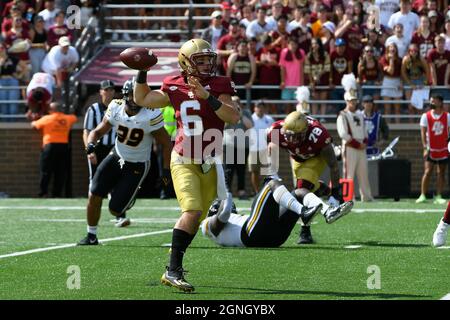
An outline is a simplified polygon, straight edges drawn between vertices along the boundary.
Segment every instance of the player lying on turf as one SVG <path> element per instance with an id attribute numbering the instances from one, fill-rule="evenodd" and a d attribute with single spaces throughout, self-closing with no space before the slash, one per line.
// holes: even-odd
<path id="1" fill-rule="evenodd" d="M 170 160 L 171 143 L 170 138 L 163 126 L 163 118 L 159 109 L 148 109 L 138 106 L 133 100 L 133 80 L 128 80 L 122 88 L 123 98 L 114 100 L 110 103 L 102 121 L 88 136 L 87 154 L 94 152 L 96 142 L 114 127 L 117 133 L 115 146 L 112 152 L 102 161 L 94 175 L 90 188 L 87 210 L 88 233 L 86 237 L 81 240 L 77 245 L 98 245 L 97 228 L 101 213 L 102 199 L 111 193 L 109 205 L 110 212 L 115 216 L 123 216 L 128 209 L 132 206 L 139 188 L 150 170 L 150 159 L 153 139 L 163 147 L 164 167 L 165 167 L 163 181 L 168 183 L 170 176 L 169 166 Z M 127 218 L 122 222 L 122 226 L 128 225 L 131 221 Z"/>
<path id="2" fill-rule="evenodd" d="M 301 198 L 301 189 L 296 189 L 291 194 L 278 178 L 266 179 L 265 184 L 253 201 L 250 215 L 238 215 L 230 193 L 226 200 L 215 201 L 209 211 L 208 216 L 202 223 L 201 227 L 203 235 L 207 236 L 221 246 L 252 247 L 280 247 L 287 239 L 300 217 L 303 224 L 309 225 L 316 214 L 322 209 L 323 203 L 318 203 L 311 207 L 303 206 L 297 199 Z M 351 203 L 345 203 L 338 207 L 327 209 L 329 218 L 335 221 L 350 211 L 352 207 Z"/>
<path id="3" fill-rule="evenodd" d="M 276 172 L 276 166 L 272 165 L 276 162 L 275 150 L 279 147 L 286 150 L 289 154 L 292 160 L 292 165 L 297 183 L 298 193 L 304 206 L 313 207 L 320 203 L 323 204 L 322 212 L 328 223 L 334 222 L 334 217 L 329 215 L 329 206 L 322 202 L 322 200 L 313 193 L 320 189 L 321 184 L 319 178 L 327 166 L 330 168 L 330 175 L 332 186 L 329 202 L 334 207 L 344 204 L 345 213 L 349 213 L 354 203 L 351 201 L 344 203 L 341 187 L 339 183 L 340 178 L 338 164 L 334 149 L 332 143 L 332 139 L 325 127 L 322 126 L 319 121 L 298 111 L 290 113 L 284 120 L 278 121 L 272 124 L 267 136 L 269 144 L 269 150 L 271 155 L 272 173 Z M 298 242 L 300 244 L 312 243 L 313 241 L 309 225 L 303 225 Z"/>

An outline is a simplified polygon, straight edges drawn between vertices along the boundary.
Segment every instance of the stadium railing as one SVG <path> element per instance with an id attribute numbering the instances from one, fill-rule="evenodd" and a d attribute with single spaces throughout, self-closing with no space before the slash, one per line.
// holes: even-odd
<path id="1" fill-rule="evenodd" d="M 107 4 L 101 5 L 101 14 L 103 21 L 146 21 L 187 21 L 188 26 L 187 30 L 181 29 L 151 30 L 119 29 L 106 28 L 103 30 L 105 34 L 112 35 L 113 33 L 122 34 L 128 33 L 129 34 L 164 35 L 184 35 L 186 39 L 193 38 L 194 36 L 202 33 L 204 29 L 194 29 L 194 21 L 211 21 L 211 16 L 195 16 L 194 13 L 195 9 L 220 9 L 220 4 L 195 4 L 193 0 L 189 0 L 189 4 Z M 186 9 L 188 14 L 189 15 L 177 16 L 119 16 L 113 17 L 109 12 L 113 9 L 121 9 L 125 7 L 128 9 Z"/>
<path id="2" fill-rule="evenodd" d="M 19 106 L 19 110 L 24 109 L 25 103 L 26 105 L 26 100 L 20 99 L 22 100 L 0 100 L 0 121 L 4 121 L 8 120 L 15 121 L 20 121 L 25 119 L 26 118 L 24 113 L 18 114 L 9 115 L 3 114 L 3 112 L 2 107 L 3 109 L 5 104 L 6 105 L 12 103 L 17 103 Z M 22 90 L 26 89 L 26 86 L 0 86 L 0 90 L 18 90 L 16 89 Z"/>

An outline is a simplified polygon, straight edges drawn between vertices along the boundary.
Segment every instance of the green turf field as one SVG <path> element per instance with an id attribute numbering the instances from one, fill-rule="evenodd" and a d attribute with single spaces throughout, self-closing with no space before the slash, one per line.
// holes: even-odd
<path id="1" fill-rule="evenodd" d="M 431 204 L 415 205 L 412 200 L 399 202 L 387 201 L 368 204 L 357 203 L 352 213 L 330 226 L 319 216 L 313 226 L 314 245 L 296 246 L 298 227 L 281 249 L 242 249 L 218 247 L 199 233 L 188 250 L 185 260 L 185 267 L 189 272 L 186 277 L 196 288 L 196 294 L 185 294 L 159 284 L 159 280 L 168 258 L 168 245 L 171 241 L 171 229 L 179 214 L 176 200 L 138 200 L 128 216 L 135 220 L 129 228 L 116 229 L 110 221 L 112 217 L 104 207 L 98 238 L 109 240 L 100 247 L 70 247 L 86 234 L 85 199 L 54 200 L 0 199 L 0 299 L 219 299 L 276 299 L 290 300 L 315 299 L 439 299 L 450 293 L 450 281 L 448 275 L 450 264 L 450 248 L 436 249 L 431 247 L 432 235 L 445 207 Z M 67 283 L 74 285 L 70 265 L 80 269 L 80 289 L 69 289 Z M 368 284 L 376 284 L 370 265 L 380 270 L 380 289 L 368 289 Z M 240 212 L 248 213 L 251 201 L 237 201 L 237 207 L 247 209 Z M 69 246 L 52 250 L 44 249 L 67 244 Z M 13 255 L 25 251 L 24 255 Z"/>

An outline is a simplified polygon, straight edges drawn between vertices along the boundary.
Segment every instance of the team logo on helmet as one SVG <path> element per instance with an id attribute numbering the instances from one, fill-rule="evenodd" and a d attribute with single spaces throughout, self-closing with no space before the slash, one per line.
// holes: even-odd
<path id="1" fill-rule="evenodd" d="M 184 45 L 180 48 L 178 57 L 179 63 L 184 73 L 188 75 L 195 76 L 201 78 L 206 78 L 214 76 L 216 73 L 217 67 L 216 58 L 217 60 L 217 55 L 212 49 L 210 44 L 206 41 L 202 39 L 192 39 L 183 44 Z"/>

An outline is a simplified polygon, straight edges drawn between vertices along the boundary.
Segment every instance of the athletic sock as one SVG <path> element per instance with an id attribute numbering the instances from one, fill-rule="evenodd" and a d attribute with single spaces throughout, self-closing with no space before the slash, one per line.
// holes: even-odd
<path id="1" fill-rule="evenodd" d="M 323 206 L 321 211 L 322 215 L 325 215 L 326 211 L 328 210 L 329 206 L 313 193 L 311 192 L 310 192 L 304 196 L 303 201 L 303 205 L 307 207 L 314 207 L 320 204 L 324 205 Z"/>
<path id="2" fill-rule="evenodd" d="M 443 219 L 442 219 L 445 223 L 450 224 L 450 201 L 449 201 L 445 212 L 444 215 Z"/>
<path id="3" fill-rule="evenodd" d="M 95 235 L 96 237 L 97 233 L 97 226 L 89 226 L 88 224 L 87 229 L 88 234 Z"/>
<path id="4" fill-rule="evenodd" d="M 277 187 L 273 193 L 273 196 L 276 202 L 283 207 L 295 212 L 298 214 L 301 214 L 301 210 L 303 206 L 303 205 L 299 203 L 295 197 L 290 193 L 284 185 L 280 185 L 282 186 Z"/>
<path id="5" fill-rule="evenodd" d="M 188 233 L 180 229 L 173 229 L 172 240 L 171 252 L 169 266 L 169 271 L 174 271 L 181 267 L 182 267 L 183 257 L 185 252 L 187 248 L 190 244 L 195 236 Z"/>
<path id="6" fill-rule="evenodd" d="M 218 217 L 219 221 L 223 223 L 227 223 L 230 217 L 231 212 L 233 204 L 232 195 L 231 193 L 227 193 L 227 197 L 226 200 L 223 201 L 223 206 L 222 210 L 218 213 Z"/>
<path id="7" fill-rule="evenodd" d="M 122 218 L 126 218 L 126 213 L 125 213 L 121 214 L 121 215 L 116 217 L 116 220 L 118 220 Z"/>

